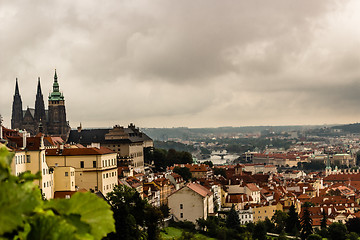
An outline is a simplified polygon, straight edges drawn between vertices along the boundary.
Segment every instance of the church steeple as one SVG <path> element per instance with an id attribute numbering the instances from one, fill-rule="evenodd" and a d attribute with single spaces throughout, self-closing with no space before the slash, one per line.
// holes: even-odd
<path id="1" fill-rule="evenodd" d="M 16 77 L 16 81 L 15 92 L 15 96 L 20 96 L 18 83 L 18 79 Z"/>
<path id="2" fill-rule="evenodd" d="M 61 92 L 60 94 L 59 88 L 59 84 L 57 79 L 58 79 L 56 71 L 56 70 L 55 68 L 54 80 L 53 87 L 53 91 L 49 96 L 49 101 L 63 101 L 64 99 L 63 95 L 62 94 Z"/>
<path id="3" fill-rule="evenodd" d="M 47 134 L 52 135 L 56 135 L 67 136 L 68 133 L 70 129 L 70 127 L 67 121 L 66 116 L 65 102 L 63 94 L 59 91 L 59 86 L 57 74 L 56 70 L 55 70 L 53 86 L 53 90 L 48 99 L 49 107 L 48 111 L 47 128 Z"/>
<path id="4" fill-rule="evenodd" d="M 44 103 L 43 96 L 41 88 L 40 77 L 38 79 L 38 83 L 36 99 L 35 104 L 35 111 L 34 118 L 36 122 L 45 121 L 46 116 L 45 113 L 45 108 Z"/>
<path id="5" fill-rule="evenodd" d="M 11 125 L 12 129 L 19 129 L 22 127 L 23 115 L 22 105 L 22 101 L 19 89 L 18 83 L 18 79 L 16 77 L 15 95 L 14 93 L 13 99 L 12 114 Z"/>

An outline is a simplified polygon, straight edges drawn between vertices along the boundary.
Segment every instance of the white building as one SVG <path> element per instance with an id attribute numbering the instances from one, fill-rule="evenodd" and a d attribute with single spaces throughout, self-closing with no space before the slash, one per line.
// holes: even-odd
<path id="1" fill-rule="evenodd" d="M 168 198 L 168 205 L 170 209 L 170 212 L 174 217 L 176 221 L 182 221 L 186 220 L 195 223 L 197 219 L 202 218 L 207 219 L 208 215 L 214 212 L 213 197 L 213 193 L 206 188 L 196 183 L 188 183 L 188 184 L 171 194 Z"/>

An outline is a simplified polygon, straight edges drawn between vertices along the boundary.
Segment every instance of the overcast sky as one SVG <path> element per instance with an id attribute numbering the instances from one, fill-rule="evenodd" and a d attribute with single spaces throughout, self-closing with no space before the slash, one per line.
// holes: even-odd
<path id="1" fill-rule="evenodd" d="M 72 127 L 77 127 L 81 121 L 84 127 L 106 127 L 115 124 L 126 125 L 131 122 L 141 127 L 171 127 L 176 126 L 199 127 L 264 125 L 290 125 L 348 123 L 359 122 L 360 115 L 360 0 L 247 0 L 147 0 L 108 0 L 104 1 L 74 0 L 31 1 L 19 0 L 0 0 L 0 79 L 1 83 L 0 110 L 6 125 L 10 125 L 12 100 L 14 92 L 15 78 L 19 79 L 23 107 L 34 107 L 37 81 L 40 76 L 46 105 L 53 79 L 54 69 L 57 69 L 60 87 L 65 96 L 68 119 Z"/>

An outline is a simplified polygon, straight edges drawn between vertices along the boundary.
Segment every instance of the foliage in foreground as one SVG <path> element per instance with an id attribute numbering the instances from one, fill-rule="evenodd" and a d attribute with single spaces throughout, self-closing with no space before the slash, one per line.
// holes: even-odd
<path id="1" fill-rule="evenodd" d="M 32 182 L 36 179 L 40 179 L 40 174 L 34 175 L 29 172 L 22 173 L 18 177 L 11 175 L 11 171 L 10 167 L 13 156 L 6 148 L 2 147 L 0 151 L 0 239 L 35 239 L 39 240 L 46 239 L 100 239 L 115 230 L 114 225 L 114 221 L 110 207 L 105 201 L 90 193 L 77 193 L 73 195 L 71 199 L 56 199 L 48 201 L 43 201 L 39 188 Z"/>

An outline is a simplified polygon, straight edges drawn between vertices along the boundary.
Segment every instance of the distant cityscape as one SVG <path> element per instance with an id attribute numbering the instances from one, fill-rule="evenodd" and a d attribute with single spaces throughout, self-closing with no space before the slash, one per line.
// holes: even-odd
<path id="1" fill-rule="evenodd" d="M 41 178 L 33 181 L 40 190 L 44 199 L 70 198 L 77 192 L 93 192 L 105 199 L 119 184 L 135 191 L 152 206 L 158 208 L 165 206 L 169 209 L 163 226 L 180 222 L 189 222 L 199 227 L 199 219 L 206 221 L 214 218 L 227 219 L 234 210 L 239 227 L 269 221 L 277 227 L 277 231 L 267 230 L 270 235 L 278 236 L 284 231 L 291 236 L 302 231 L 303 227 L 296 227 L 296 232 L 280 228 L 276 219 L 283 212 L 288 218 L 292 213 L 299 217 L 310 213 L 312 232 L 318 232 L 337 223 L 347 224 L 355 219 L 360 219 L 360 174 L 359 169 L 360 137 L 360 123 L 337 126 L 275 126 L 208 128 L 201 129 L 179 128 L 164 129 L 148 128 L 140 129 L 131 122 L 127 127 L 116 125 L 111 128 L 85 129 L 81 124 L 76 128 L 71 129 L 67 120 L 64 95 L 60 92 L 58 77 L 55 71 L 53 89 L 48 99 L 48 111 L 45 107 L 39 78 L 35 109 L 23 109 L 18 82 L 16 80 L 11 127 L 3 126 L 1 121 L 1 145 L 14 153 L 10 172 L 17 177 L 28 171 L 34 174 L 41 173 Z"/>

